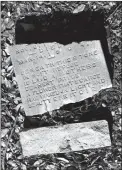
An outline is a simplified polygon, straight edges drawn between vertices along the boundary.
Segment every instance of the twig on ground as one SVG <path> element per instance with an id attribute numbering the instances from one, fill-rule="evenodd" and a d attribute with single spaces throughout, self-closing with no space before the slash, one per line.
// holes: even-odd
<path id="1" fill-rule="evenodd" d="M 107 22 L 111 16 L 112 18 L 112 15 L 114 15 L 116 11 L 120 8 L 122 4 L 120 4 L 120 5 L 116 7 L 116 8 L 109 16 L 106 20 Z"/>

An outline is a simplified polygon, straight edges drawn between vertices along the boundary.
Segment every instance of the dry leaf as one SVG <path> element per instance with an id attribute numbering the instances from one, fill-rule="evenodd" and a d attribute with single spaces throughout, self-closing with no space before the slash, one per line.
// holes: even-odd
<path id="1" fill-rule="evenodd" d="M 1 138 L 5 137 L 9 130 L 8 128 L 4 128 L 6 129 L 2 129 L 1 132 Z"/>

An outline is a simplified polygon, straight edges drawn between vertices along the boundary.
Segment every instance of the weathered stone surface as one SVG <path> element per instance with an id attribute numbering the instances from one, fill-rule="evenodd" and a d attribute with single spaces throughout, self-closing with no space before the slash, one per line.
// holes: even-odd
<path id="1" fill-rule="evenodd" d="M 76 151 L 94 148 L 105 147 L 110 146 L 111 144 L 108 127 L 108 125 L 107 121 L 103 120 L 99 121 L 87 122 L 81 123 L 69 124 L 57 127 L 56 126 L 46 127 L 39 128 L 21 132 L 20 135 L 20 139 L 24 156 L 30 156 L 40 154 L 61 153 L 69 152 L 72 151 Z"/>
<path id="2" fill-rule="evenodd" d="M 102 89 L 108 88 L 112 86 L 111 82 L 104 57 L 102 49 L 99 41 L 86 41 L 78 43 L 74 42 L 72 44 L 64 45 L 57 43 L 47 43 L 27 45 L 17 45 L 13 46 L 10 50 L 11 56 L 15 70 L 16 75 L 21 94 L 22 99 L 24 106 L 26 115 L 30 116 L 32 115 L 43 114 L 44 112 L 51 111 L 55 109 L 58 109 L 65 104 L 78 102 L 92 96 L 97 93 Z"/>

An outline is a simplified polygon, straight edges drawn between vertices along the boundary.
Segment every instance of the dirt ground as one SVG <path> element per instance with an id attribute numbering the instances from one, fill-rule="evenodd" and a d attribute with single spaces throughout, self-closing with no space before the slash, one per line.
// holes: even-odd
<path id="1" fill-rule="evenodd" d="M 121 100 L 122 94 L 121 90 L 122 76 L 121 68 L 122 60 L 122 30 L 121 32 L 122 25 L 122 21 L 121 17 L 122 13 L 122 6 L 121 2 L 87 2 L 78 1 L 50 2 L 46 1 L 32 2 L 21 1 L 15 2 L 5 1 L 7 2 L 1 2 L 1 54 L 2 57 L 1 62 L 1 77 L 2 81 L 1 86 L 1 160 L 2 158 L 1 166 L 1 170 L 120 170 L 122 161 L 121 149 L 122 145 L 121 143 L 122 137 L 121 135 L 122 131 L 121 125 L 122 121 L 122 109 L 121 105 L 122 99 Z M 113 88 L 104 90 L 92 98 L 92 102 L 85 100 L 82 106 L 80 106 L 78 111 L 82 113 L 88 109 L 93 106 L 96 107 L 100 106 L 108 108 L 110 110 L 113 117 L 113 126 L 112 135 L 113 139 L 111 148 L 105 148 L 92 150 L 88 150 L 70 153 L 62 154 L 52 154 L 48 155 L 34 156 L 27 158 L 23 158 L 22 151 L 19 139 L 19 133 L 23 127 L 24 116 L 24 112 L 18 87 L 13 67 L 9 53 L 8 46 L 15 44 L 15 23 L 19 16 L 27 13 L 36 12 L 47 12 L 55 8 L 58 9 L 73 11 L 75 10 L 79 11 L 89 10 L 94 11 L 101 10 L 104 14 L 105 22 L 104 24 L 106 29 L 107 35 L 107 39 L 110 53 L 113 57 L 113 78 L 112 82 Z M 48 113 L 41 117 L 41 121 L 45 122 L 50 125 L 54 124 L 54 120 L 57 125 L 57 121 L 53 116 L 58 114 L 60 118 L 60 124 L 65 118 L 65 121 L 71 117 L 72 111 L 66 111 L 65 109 L 60 111 L 54 111 L 52 118 Z"/>

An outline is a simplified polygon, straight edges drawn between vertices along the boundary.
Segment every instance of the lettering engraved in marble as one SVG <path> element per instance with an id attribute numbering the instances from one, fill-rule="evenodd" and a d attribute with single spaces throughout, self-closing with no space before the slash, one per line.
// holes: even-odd
<path id="1" fill-rule="evenodd" d="M 100 41 L 85 41 L 80 43 L 72 42 L 71 44 L 63 45 L 55 42 L 49 43 L 36 44 L 26 45 L 16 45 L 10 48 L 10 52 L 16 75 L 26 115 L 33 115 L 42 114 L 48 111 L 51 111 L 55 109 L 59 109 L 63 104 L 73 103 L 81 101 L 87 98 L 92 96 L 97 93 L 101 90 L 112 86 L 101 46 Z"/>

